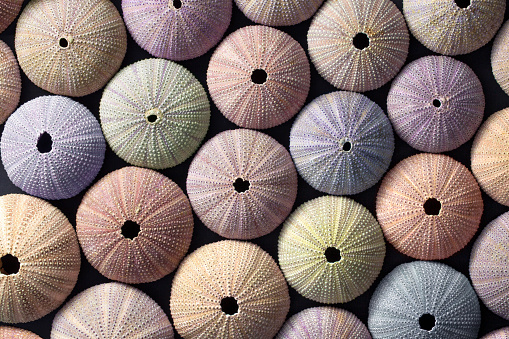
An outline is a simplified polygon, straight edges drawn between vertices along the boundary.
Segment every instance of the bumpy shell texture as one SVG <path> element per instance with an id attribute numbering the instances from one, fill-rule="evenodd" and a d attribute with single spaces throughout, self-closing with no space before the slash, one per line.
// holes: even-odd
<path id="1" fill-rule="evenodd" d="M 53 321 L 51 333 L 51 339 L 128 339 L 174 339 L 173 327 L 161 307 L 145 293 L 131 286 L 119 283 L 113 282 L 94 286 L 82 292 L 69 301 L 56 315 Z"/>
<path id="2" fill-rule="evenodd" d="M 343 197 L 325 196 L 307 202 L 294 211 L 284 224 L 279 237 L 278 248 L 279 263 L 284 274 L 290 285 L 306 298 L 323 303 L 343 303 L 352 300 L 366 291 L 374 281 L 380 272 L 385 254 L 385 244 L 382 232 L 378 223 L 371 213 L 362 205 L 348 198 Z"/>
<path id="3" fill-rule="evenodd" d="M 102 88 L 119 69 L 126 52 L 127 44 L 126 30 L 123 21 L 115 6 L 108 0 L 31 0 L 23 11 L 18 21 L 15 38 L 16 53 L 22 70 L 34 84 L 54 94 L 79 97 L 90 94 Z"/>
<path id="4" fill-rule="evenodd" d="M 174 270 L 189 248 L 193 231 L 193 219 L 191 207 L 187 198 L 178 185 L 163 175 L 153 170 L 130 167 L 126 167 L 108 174 L 97 183 L 86 193 L 78 210 L 76 220 L 76 228 L 79 241 L 88 260 L 99 272 L 110 279 L 130 283 L 143 283 L 158 280 Z"/>
<path id="5" fill-rule="evenodd" d="M 505 328 L 500 329 L 489 333 L 481 338 L 482 339 L 509 339 L 509 327 L 505 327 Z"/>
<path id="6" fill-rule="evenodd" d="M 468 1 L 436 0 L 427 1 L 415 0 L 403 0 L 403 12 L 411 32 L 417 40 L 429 49 L 437 53 L 448 55 L 455 55 L 466 54 L 476 50 L 483 46 L 491 40 L 503 22 L 506 4 L 506 0 L 472 0 Z"/>
<path id="7" fill-rule="evenodd" d="M 0 34 L 14 21 L 20 10 L 24 0 L 0 0 Z"/>
<path id="8" fill-rule="evenodd" d="M 386 238 L 397 250 L 411 257 L 423 260 L 433 260 L 447 258 L 462 249 L 472 238 L 478 229 L 483 209 L 483 202 L 480 189 L 475 179 L 466 167 L 457 161 L 445 155 L 424 153 L 415 155 L 403 160 L 390 170 L 383 180 L 376 198 L 376 205 L 377 217 Z"/>
<path id="9" fill-rule="evenodd" d="M 113 151 L 121 158 L 132 165 L 157 169 L 173 167 L 183 162 L 194 153 L 205 136 L 209 126 L 210 116 L 210 105 L 205 90 L 193 74 L 183 67 L 173 62 L 161 59 L 147 59 L 135 63 L 121 70 L 105 88 L 100 105 L 100 118 L 105 137 Z"/>
<path id="10" fill-rule="evenodd" d="M 225 240 L 203 246 L 184 259 L 174 278 L 171 291 L 170 308 L 176 330 L 185 338 L 233 338 L 237 339 L 252 338 L 273 338 L 284 322 L 289 309 L 290 302 L 287 284 L 277 265 L 270 255 L 252 243 L 229 240 Z"/>
<path id="11" fill-rule="evenodd" d="M 7 44 L 0 40 L 0 124 L 4 123 L 9 116 L 16 108 L 19 102 L 21 93 L 21 77 L 19 67 L 16 58 Z M 2 9 L 1 4 L 0 5 L 0 18 Z"/>
<path id="12" fill-rule="evenodd" d="M 338 0 L 336 1 L 327 1 L 318 12 L 311 24 L 307 37 L 310 57 L 318 72 L 322 77 L 334 86 L 340 89 L 361 92 L 372 90 L 380 87 L 389 81 L 399 72 L 405 61 L 408 53 L 409 35 L 404 18 L 398 8 L 389 0 Z"/>
<path id="13" fill-rule="evenodd" d="M 471 153 L 471 163 L 472 171 L 483 190 L 493 199 L 502 205 L 509 206 L 509 190 L 507 189 L 509 182 L 509 107 L 491 115 L 484 123 L 479 130 L 474 140 Z"/>
<path id="14" fill-rule="evenodd" d="M 24 104 L 11 115 L 5 124 L 5 128 L 1 140 L 1 151 L 2 161 L 8 176 L 13 183 L 27 193 L 46 199 L 65 199 L 75 196 L 88 186 L 96 176 L 102 166 L 105 154 L 106 144 L 99 123 L 93 115 L 85 106 L 66 97 L 56 96 L 43 96 L 32 100 Z"/>
<path id="15" fill-rule="evenodd" d="M 380 107 L 362 94 L 350 92 L 333 92 L 317 98 L 304 108 L 297 118 L 292 128 L 290 136 L 290 152 L 300 174 L 313 188 L 326 193 L 338 195 L 346 195 L 359 193 L 369 188 L 379 181 L 388 168 L 394 151 L 394 138 L 391 124 Z"/>
<path id="16" fill-rule="evenodd" d="M 36 320 L 48 314 L 62 304 L 75 286 L 80 268 L 81 261 L 80 250 L 74 229 L 62 212 L 43 200 L 26 195 L 11 194 L 0 197 L 0 292 L 2 301 L 0 305 L 0 321 L 8 323 L 22 323 Z"/>
<path id="17" fill-rule="evenodd" d="M 509 292 L 509 211 L 494 220 L 486 227 L 476 241 L 472 250 L 469 270 L 473 285 L 479 297 L 490 310 L 505 319 L 509 320 L 509 300 L 507 296 Z"/>
<path id="18" fill-rule="evenodd" d="M 509 20 L 503 26 L 495 38 L 491 54 L 491 63 L 493 74 L 497 82 L 501 87 L 505 93 L 509 95 Z"/>
<path id="19" fill-rule="evenodd" d="M 4 338 L 7 339 L 11 338 L 16 339 L 42 339 L 41 337 L 29 331 L 23 329 L 5 326 L 1 326 L 0 329 L 0 338 Z"/>
<path id="20" fill-rule="evenodd" d="M 476 339 L 481 321 L 480 306 L 476 295 L 467 278 L 459 272 L 444 264 L 435 262 L 421 262 L 417 261 L 398 266 L 381 281 L 370 300 L 369 310 L 368 327 L 374 339 L 405 338 L 425 339 L 429 338 Z M 434 317 L 433 326 L 425 321 L 430 316 Z"/>
<path id="21" fill-rule="evenodd" d="M 296 314 L 286 321 L 276 339 L 315 339 L 319 338 L 330 339 L 371 339 L 368 329 L 355 315 L 345 310 L 331 307 L 316 307 L 306 309 Z"/>
<path id="22" fill-rule="evenodd" d="M 122 0 L 122 9 L 126 25 L 133 38 L 141 47 L 154 56 L 174 60 L 185 60 L 195 58 L 204 54 L 220 41 L 230 23 L 232 12 L 232 0 L 186 0 L 182 1 L 164 0 Z"/>
<path id="23" fill-rule="evenodd" d="M 259 129 L 271 128 L 285 122 L 294 116 L 304 104 L 310 88 L 310 66 L 304 49 L 289 35 L 279 30 L 270 27 L 260 26 L 248 26 L 240 29 L 229 35 L 217 48 L 211 58 L 207 73 L 207 82 L 210 94 L 217 107 L 225 117 L 240 127 Z"/>
<path id="24" fill-rule="evenodd" d="M 288 151 L 274 139 L 261 132 L 244 129 L 237 129 L 220 133 L 206 143 L 200 150 L 189 167 L 187 182 L 187 191 L 194 211 L 207 227 L 224 237 L 238 239 L 252 239 L 268 234 L 281 224 L 291 211 L 297 194 L 297 173 Z"/>
<path id="25" fill-rule="evenodd" d="M 452 58 L 444 56 L 428 56 L 419 59 L 406 66 L 393 82 L 387 100 L 388 115 L 397 134 L 412 147 L 421 151 L 437 153 L 453 150 L 467 141 L 473 136 L 480 125 L 484 114 L 485 100 L 481 83 L 475 74 L 469 66 Z"/>
<path id="26" fill-rule="evenodd" d="M 275 26 L 288 26 L 295 25 L 310 18 L 317 10 L 323 2 L 325 0 L 239 0 L 235 0 L 236 3 L 240 10 L 251 20 L 262 25 Z"/>

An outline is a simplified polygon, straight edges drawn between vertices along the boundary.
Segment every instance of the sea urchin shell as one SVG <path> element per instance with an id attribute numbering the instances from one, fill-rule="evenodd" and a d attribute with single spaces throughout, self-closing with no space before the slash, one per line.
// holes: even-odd
<path id="1" fill-rule="evenodd" d="M 20 72 L 16 58 L 7 44 L 0 40 L 0 124 L 4 123 L 9 116 L 16 108 L 19 102 L 21 93 L 21 77 Z M 1 4 L 0 6 L 0 13 L 1 11 Z"/>
<path id="2" fill-rule="evenodd" d="M 324 196 L 305 203 L 292 213 L 284 224 L 279 237 L 278 248 L 279 263 L 284 274 L 290 285 L 306 298 L 323 303 L 343 303 L 352 300 L 366 291 L 374 281 L 380 272 L 385 254 L 385 243 L 379 224 L 369 211 L 362 205 L 348 198 L 331 196 Z"/>
<path id="3" fill-rule="evenodd" d="M 288 151 L 274 139 L 261 132 L 244 129 L 237 129 L 220 133 L 206 143 L 199 151 L 190 166 L 187 181 L 187 191 L 194 211 L 207 227 L 224 237 L 239 239 L 252 239 L 268 234 L 281 224 L 291 211 L 297 194 L 297 173 Z"/>
<path id="4" fill-rule="evenodd" d="M 119 283 L 113 282 L 94 286 L 82 292 L 69 301 L 56 315 L 53 321 L 51 333 L 51 339 L 107 339 L 118 338 L 141 339 L 174 339 L 173 328 L 165 313 L 158 304 L 143 292 L 131 286 Z"/>
<path id="5" fill-rule="evenodd" d="M 503 26 L 497 35 L 494 41 L 492 50 L 491 55 L 491 62 L 493 74 L 497 82 L 501 87 L 505 93 L 509 95 L 509 20 Z"/>
<path id="6" fill-rule="evenodd" d="M 287 284 L 275 261 L 268 254 L 255 244 L 230 240 L 226 240 L 203 246 L 186 257 L 175 274 L 171 291 L 170 307 L 176 330 L 185 338 L 233 338 L 237 339 L 258 338 L 273 338 L 283 323 L 288 312 L 290 303 Z"/>
<path id="7" fill-rule="evenodd" d="M 0 326 L 0 338 L 7 339 L 42 339 L 41 337 L 29 331 L 22 329 L 13 327 L 5 326 Z"/>
<path id="8" fill-rule="evenodd" d="M 193 219 L 191 207 L 187 198 L 177 184 L 158 172 L 152 170 L 133 167 L 126 167 L 108 174 L 97 183 L 86 193 L 78 210 L 76 220 L 76 227 L 79 240 L 85 255 L 94 268 L 110 279 L 130 283 L 142 283 L 154 281 L 172 272 L 186 253 L 190 244 L 193 231 Z"/>
<path id="9" fill-rule="evenodd" d="M 482 339 L 509 339 L 509 327 L 505 327 L 491 332 L 481 338 Z"/>
<path id="10" fill-rule="evenodd" d="M 24 0 L 0 0 L 0 34 L 14 21 L 20 10 L 22 6 Z M 1 61 L 1 56 L 0 59 Z"/>
<path id="11" fill-rule="evenodd" d="M 295 25 L 310 18 L 317 10 L 323 2 L 325 0 L 235 0 L 236 3 L 240 10 L 251 20 L 259 24 L 271 26 L 288 26 Z"/>
<path id="12" fill-rule="evenodd" d="M 0 197 L 0 296 L 2 301 L 0 305 L 0 321 L 8 323 L 16 323 L 34 321 L 44 316 L 60 306 L 71 292 L 75 285 L 77 280 L 81 262 L 80 250 L 74 229 L 62 212 L 48 203 L 41 199 L 26 195 L 11 194 Z"/>

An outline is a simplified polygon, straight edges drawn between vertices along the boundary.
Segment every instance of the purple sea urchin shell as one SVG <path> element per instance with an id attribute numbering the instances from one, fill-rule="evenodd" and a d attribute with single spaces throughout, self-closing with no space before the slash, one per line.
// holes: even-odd
<path id="1" fill-rule="evenodd" d="M 248 26 L 240 29 L 229 35 L 218 47 L 211 58 L 207 73 L 207 82 L 211 97 L 222 114 L 228 119 L 240 127 L 259 129 L 271 128 L 287 121 L 298 112 L 306 100 L 310 86 L 310 66 L 305 51 L 291 36 L 279 30 L 264 26 Z"/>
<path id="2" fill-rule="evenodd" d="M 420 151 L 438 153 L 453 150 L 469 140 L 475 133 L 481 123 L 484 114 L 485 100 L 481 83 L 470 67 L 463 63 L 452 58 L 444 56 L 429 56 L 418 59 L 406 66 L 393 82 L 387 100 L 388 115 L 397 134 L 412 147 Z"/>
<path id="3" fill-rule="evenodd" d="M 509 320 L 509 300 L 507 296 L 509 292 L 509 212 L 506 212 L 494 220 L 484 228 L 481 234 L 476 241 L 472 250 L 469 270 L 473 285 L 479 297 L 483 302 L 491 311 L 505 319 Z"/>
<path id="4" fill-rule="evenodd" d="M 168 318 L 160 306 L 145 293 L 131 286 L 115 282 L 111 282 L 91 287 L 80 293 L 68 302 L 64 306 L 56 315 L 53 321 L 51 333 L 51 339 L 107 339 L 118 338 L 141 339 L 174 339 L 173 328 Z"/>
<path id="5" fill-rule="evenodd" d="M 194 211 L 207 227 L 224 237 L 238 239 L 252 239 L 268 234 L 283 222 L 291 211 L 297 192 L 297 173 L 288 151 L 274 139 L 261 132 L 244 129 L 224 131 L 211 139 L 200 149 L 190 166 L 187 181 L 187 191 Z"/>
<path id="6" fill-rule="evenodd" d="M 295 25 L 310 18 L 317 10 L 323 2 L 325 0 L 240 0 L 235 0 L 236 4 L 246 17 L 259 24 L 271 26 L 288 26 Z"/>
<path id="7" fill-rule="evenodd" d="M 281 330 L 275 339 L 367 339 L 371 339 L 368 329 L 354 314 L 342 309 L 331 307 L 316 307 L 306 309 L 294 315 L 286 321 Z"/>
<path id="8" fill-rule="evenodd" d="M 232 0 L 185 0 L 181 1 L 163 0 L 122 0 L 122 10 L 127 27 L 134 39 L 140 46 L 154 56 L 174 60 L 185 60 L 195 58 L 204 54 L 220 41 L 229 25 L 232 14 Z"/>
<path id="9" fill-rule="evenodd" d="M 177 184 L 158 172 L 152 170 L 133 167 L 126 167 L 110 173 L 103 178 L 86 193 L 79 207 L 76 218 L 76 228 L 79 240 L 85 255 L 93 267 L 108 278 L 128 283 L 143 283 L 157 280 L 173 271 L 184 256 L 189 247 L 193 231 L 193 219 L 191 207 L 187 198 Z"/>
<path id="10" fill-rule="evenodd" d="M 374 185 L 388 169 L 394 150 L 394 139 L 391 124 L 380 107 L 362 94 L 350 92 L 333 92 L 319 97 L 314 100 L 302 110 L 295 121 L 290 134 L 290 152 L 300 174 L 314 189 L 331 194 L 340 195 L 357 194 Z"/>
<path id="11" fill-rule="evenodd" d="M 43 96 L 32 100 L 24 104 L 13 113 L 6 122 L 1 141 L 1 153 L 2 161 L 8 176 L 13 183 L 27 193 L 46 199 L 65 199 L 77 195 L 91 183 L 98 173 L 103 163 L 106 145 L 99 123 L 92 114 L 85 106 L 66 97 L 56 96 Z"/>
<path id="12" fill-rule="evenodd" d="M 16 58 L 7 44 L 0 40 L 0 124 L 4 123 L 9 116 L 16 108 L 19 102 L 21 93 L 21 77 L 19 67 Z M 0 13 L 1 11 L 1 5 L 0 7 Z"/>
<path id="13" fill-rule="evenodd" d="M 491 332 L 481 338 L 482 339 L 509 339 L 509 327 L 505 327 Z"/>
<path id="14" fill-rule="evenodd" d="M 20 10 L 24 0 L 0 0 L 0 34 L 14 21 Z"/>
<path id="15" fill-rule="evenodd" d="M 318 72 L 322 77 L 334 86 L 340 89 L 361 92 L 372 90 L 380 87 L 389 81 L 399 72 L 405 61 L 408 53 L 409 35 L 404 18 L 398 8 L 389 0 L 332 0 L 325 3 L 314 18 L 310 26 L 307 38 L 310 57 Z"/>

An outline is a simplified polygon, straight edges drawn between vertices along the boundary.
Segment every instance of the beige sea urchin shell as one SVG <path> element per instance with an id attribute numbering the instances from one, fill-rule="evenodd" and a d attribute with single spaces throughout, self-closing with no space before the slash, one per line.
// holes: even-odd
<path id="1" fill-rule="evenodd" d="M 14 21 L 20 10 L 24 0 L 0 0 L 0 34 Z"/>
<path id="2" fill-rule="evenodd" d="M 235 0 L 236 3 L 240 10 L 251 20 L 262 25 L 275 26 L 288 26 L 295 25 L 310 18 L 317 10 L 323 2 L 325 0 Z"/>
<path id="3" fill-rule="evenodd" d="M 5 326 L 0 326 L 0 338 L 5 339 L 42 339 L 41 337 L 29 331 L 22 329 L 13 327 Z"/>
<path id="4" fill-rule="evenodd" d="M 18 21 L 15 38 L 15 48 L 21 68 L 34 84 L 54 94 L 79 97 L 92 93 L 103 87 L 118 70 L 126 53 L 127 41 L 126 30 L 121 17 L 114 5 L 108 0 L 31 0 L 23 11 Z"/>
<path id="5" fill-rule="evenodd" d="M 26 195 L 10 194 L 0 197 L 0 297 L 2 301 L 0 305 L 0 321 L 10 323 L 28 322 L 41 318 L 61 305 L 74 287 L 77 280 L 81 261 L 79 246 L 74 229 L 62 212 L 48 203 L 41 199 Z"/>
<path id="6" fill-rule="evenodd" d="M 509 327 L 505 327 L 491 332 L 481 338 L 482 339 L 509 339 Z"/>
<path id="7" fill-rule="evenodd" d="M 7 44 L 0 40 L 0 124 L 4 123 L 9 116 L 16 108 L 19 102 L 21 93 L 21 77 L 19 67 L 16 58 Z M 1 16 L 1 5 L 0 7 L 0 18 Z"/>
<path id="8" fill-rule="evenodd" d="M 509 20 L 502 26 L 494 41 L 492 50 L 491 55 L 491 63 L 493 74 L 497 82 L 501 87 L 505 93 L 509 95 Z"/>
<path id="9" fill-rule="evenodd" d="M 171 291 L 170 307 L 176 330 L 185 338 L 233 338 L 237 339 L 252 338 L 273 338 L 283 323 L 288 312 L 290 303 L 287 284 L 277 265 L 270 255 L 254 244 L 240 241 L 226 240 L 203 246 L 184 259 L 175 276 Z"/>

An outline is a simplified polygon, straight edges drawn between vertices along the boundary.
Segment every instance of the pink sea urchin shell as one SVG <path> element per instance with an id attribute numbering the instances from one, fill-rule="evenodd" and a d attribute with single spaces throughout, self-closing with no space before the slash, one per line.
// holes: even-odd
<path id="1" fill-rule="evenodd" d="M 259 24 L 271 26 L 288 26 L 295 25 L 310 18 L 317 10 L 323 2 L 325 0 L 235 0 L 236 3 L 240 10 L 251 20 Z"/>
<path id="2" fill-rule="evenodd" d="M 9 116 L 16 108 L 19 102 L 21 93 L 21 77 L 19 67 L 16 58 L 7 44 L 0 40 L 0 124 L 4 123 Z M 0 18 L 1 16 L 1 5 L 0 7 Z"/>
<path id="3" fill-rule="evenodd" d="M 20 10 L 24 0 L 0 0 L 0 34 L 14 21 Z"/>
<path id="4" fill-rule="evenodd" d="M 190 166 L 187 181 L 187 191 L 192 205 L 195 212 L 205 225 L 215 232 L 227 238 L 244 239 L 256 238 L 269 233 L 275 229 L 290 213 L 297 194 L 297 173 L 288 151 L 274 139 L 261 132 L 243 129 L 224 131 L 211 139 L 200 149 Z"/>
<path id="5" fill-rule="evenodd" d="M 223 115 L 228 119 L 239 126 L 247 128 L 260 129 L 270 128 L 286 122 L 298 112 L 306 100 L 310 85 L 310 67 L 306 54 L 301 46 L 289 35 L 279 30 L 270 27 L 260 26 L 248 26 L 240 29 L 226 37 L 213 54 L 207 72 L 207 82 L 211 97 Z"/>
<path id="6" fill-rule="evenodd" d="M 77 212 L 76 225 L 79 241 L 88 260 L 100 273 L 111 279 L 129 283 L 142 283 L 154 281 L 172 272 L 186 253 L 190 244 L 193 230 L 193 219 L 191 207 L 187 198 L 177 184 L 158 172 L 152 170 L 133 167 L 126 167 L 106 175 L 87 192 Z"/>
<path id="7" fill-rule="evenodd" d="M 5 326 L 1 326 L 0 329 L 0 338 L 7 339 L 42 339 L 41 337 L 29 331 L 22 329 L 13 327 Z"/>

